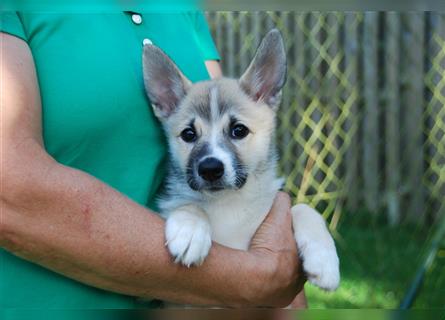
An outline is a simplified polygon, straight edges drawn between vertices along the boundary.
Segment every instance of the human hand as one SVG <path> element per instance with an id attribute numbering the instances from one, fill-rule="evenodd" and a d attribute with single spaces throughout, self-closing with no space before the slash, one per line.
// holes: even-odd
<path id="1" fill-rule="evenodd" d="M 302 266 L 298 254 L 294 236 L 292 229 L 292 220 L 290 212 L 290 197 L 285 193 L 279 192 L 267 217 L 258 229 L 251 242 L 249 253 L 256 263 L 256 268 L 253 276 L 253 280 L 256 285 L 253 286 L 252 298 L 254 303 L 259 306 L 285 307 L 289 305 L 295 297 L 297 293 L 302 290 L 306 280 L 302 270 Z"/>

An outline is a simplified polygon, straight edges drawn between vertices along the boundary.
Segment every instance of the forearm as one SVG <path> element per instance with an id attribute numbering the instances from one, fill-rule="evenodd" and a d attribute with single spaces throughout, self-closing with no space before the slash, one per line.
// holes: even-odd
<path id="1" fill-rule="evenodd" d="M 203 266 L 190 269 L 174 264 L 164 245 L 164 223 L 159 217 L 98 180 L 85 173 L 60 165 L 38 150 L 38 146 L 31 142 L 20 147 L 27 149 L 26 153 L 21 152 L 21 159 L 9 159 L 14 163 L 7 166 L 9 170 L 8 177 L 9 189 L 2 193 L 2 212 L 3 232 L 1 238 L 1 246 L 15 254 L 82 282 L 105 289 L 130 295 L 163 299 L 171 301 L 198 304 L 239 304 L 242 293 L 236 291 L 245 277 L 239 272 L 247 268 L 239 268 L 238 261 L 246 261 L 244 252 L 230 250 L 218 245 L 214 245 L 208 258 Z"/>

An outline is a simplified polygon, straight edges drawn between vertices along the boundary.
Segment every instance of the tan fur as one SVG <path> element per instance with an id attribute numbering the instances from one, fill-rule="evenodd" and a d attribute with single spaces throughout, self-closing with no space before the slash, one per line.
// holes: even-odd
<path id="1" fill-rule="evenodd" d="M 195 126 L 199 135 L 207 139 L 210 135 L 211 129 L 217 127 L 221 132 L 229 126 L 229 115 L 233 113 L 244 124 L 250 129 L 251 133 L 244 139 L 234 142 L 243 161 L 250 167 L 255 167 L 259 159 L 265 159 L 272 139 L 275 128 L 275 113 L 267 104 L 260 102 L 253 102 L 241 89 L 236 79 L 221 78 L 216 80 L 200 82 L 193 85 L 179 107 L 177 112 L 173 113 L 164 123 L 169 140 L 175 151 L 174 156 L 184 170 L 193 145 L 185 142 L 180 138 L 180 133 L 189 123 L 192 119 L 196 119 Z M 207 103 L 210 90 L 213 86 L 217 87 L 219 95 L 225 102 L 231 106 L 230 112 L 221 117 L 217 123 L 208 123 L 200 118 L 198 113 L 194 107 L 198 104 L 203 104 Z"/>

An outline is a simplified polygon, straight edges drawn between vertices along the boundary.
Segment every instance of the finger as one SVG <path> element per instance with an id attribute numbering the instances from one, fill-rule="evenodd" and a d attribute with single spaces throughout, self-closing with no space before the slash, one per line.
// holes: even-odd
<path id="1" fill-rule="evenodd" d="M 268 215 L 265 220 L 265 222 L 277 224 L 281 224 L 283 223 L 288 224 L 290 217 L 289 211 L 290 211 L 291 202 L 290 198 L 288 194 L 284 192 L 278 192 L 276 196 L 271 209 Z"/>
<path id="2" fill-rule="evenodd" d="M 273 247 L 277 250 L 280 250 L 288 245 L 289 241 L 288 237 L 291 232 L 291 223 L 292 223 L 290 211 L 290 197 L 285 193 L 279 192 L 276 196 L 272 207 L 267 216 L 257 230 L 250 244 L 250 248 L 260 248 L 265 247 L 269 249 Z"/>

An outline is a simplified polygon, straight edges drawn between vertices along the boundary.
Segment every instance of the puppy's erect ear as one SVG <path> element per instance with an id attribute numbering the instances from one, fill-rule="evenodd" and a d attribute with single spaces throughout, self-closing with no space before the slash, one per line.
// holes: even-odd
<path id="1" fill-rule="evenodd" d="M 245 72 L 239 80 L 241 88 L 255 101 L 261 100 L 274 109 L 278 107 L 281 99 L 281 90 L 284 85 L 286 78 L 286 54 L 282 37 L 280 32 L 276 29 L 271 29 L 264 38 L 257 50 L 254 58 Z"/>
<path id="2" fill-rule="evenodd" d="M 171 59 L 160 49 L 153 45 L 144 45 L 143 56 L 143 72 L 145 89 L 157 117 L 162 119 L 166 118 L 173 113 L 178 106 L 181 100 L 185 95 L 188 88 L 190 87 L 191 83 L 181 72 Z"/>

